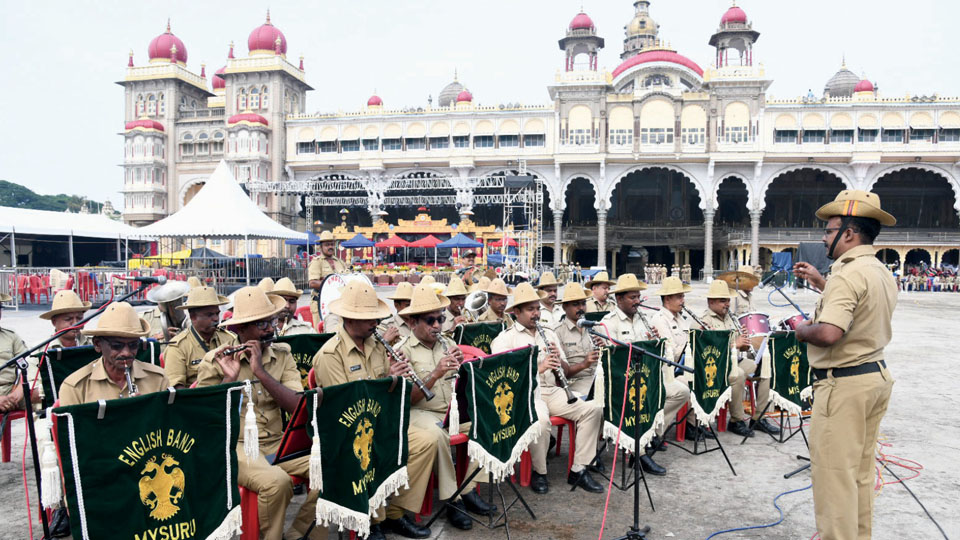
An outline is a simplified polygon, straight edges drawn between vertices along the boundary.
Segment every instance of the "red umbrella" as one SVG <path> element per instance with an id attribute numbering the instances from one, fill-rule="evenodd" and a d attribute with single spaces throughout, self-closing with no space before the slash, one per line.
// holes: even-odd
<path id="1" fill-rule="evenodd" d="M 517 247 L 518 245 L 517 240 L 507 237 L 507 246 L 512 247 Z M 491 247 L 502 247 L 503 244 L 503 240 L 495 240 L 488 245 Z"/>
<path id="2" fill-rule="evenodd" d="M 411 244 L 400 237 L 396 235 L 394 235 L 385 240 L 376 243 L 376 248 L 403 248 L 410 247 Z"/>
<path id="3" fill-rule="evenodd" d="M 437 251 L 436 246 L 442 242 L 441 240 L 432 235 L 429 235 L 425 237 L 410 244 L 410 247 L 421 248 L 435 248 L 435 263 L 436 265 Z"/>

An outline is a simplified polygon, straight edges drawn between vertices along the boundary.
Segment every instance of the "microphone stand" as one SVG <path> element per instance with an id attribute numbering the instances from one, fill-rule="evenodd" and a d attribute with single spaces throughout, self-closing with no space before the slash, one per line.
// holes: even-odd
<path id="1" fill-rule="evenodd" d="M 640 421 L 634 420 L 634 456 L 635 460 L 634 467 L 633 494 L 633 522 L 626 534 L 614 540 L 646 540 L 646 534 L 650 532 L 650 526 L 639 527 L 639 503 L 640 497 L 639 488 L 640 480 L 637 476 L 641 466 L 640 461 L 641 452 L 640 443 Z M 592 327 L 588 327 L 587 332 L 591 335 L 600 337 L 620 346 L 626 346 L 643 355 L 649 356 L 665 364 L 693 373 L 692 369 L 645 350 L 630 343 L 623 342 L 595 331 Z M 640 376 L 633 376 L 634 391 L 638 397 L 640 394 Z"/>
<path id="2" fill-rule="evenodd" d="M 35 428 L 33 417 L 30 383 L 28 376 L 28 356 L 69 331 L 82 326 L 93 318 L 99 315 L 111 302 L 107 302 L 92 314 L 84 318 L 73 326 L 57 332 L 37 345 L 13 358 L 0 367 L 0 371 L 14 366 L 18 371 L 21 382 L 24 404 L 25 420 L 27 424 L 36 482 L 37 497 L 40 509 L 40 515 L 44 538 L 50 538 L 50 531 L 46 513 L 43 506 L 41 492 L 41 475 Z M 138 288 L 120 298 L 117 302 L 123 301 L 153 285 L 153 283 L 141 283 Z"/>

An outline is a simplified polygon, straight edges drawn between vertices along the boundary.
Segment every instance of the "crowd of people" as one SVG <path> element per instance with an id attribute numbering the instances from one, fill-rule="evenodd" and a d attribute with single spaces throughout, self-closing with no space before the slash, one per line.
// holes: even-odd
<path id="1" fill-rule="evenodd" d="M 901 274 L 895 264 L 892 270 L 896 278 L 899 290 L 910 292 L 960 292 L 960 277 L 956 267 L 929 268 L 925 266 L 908 266 L 905 273 Z"/>

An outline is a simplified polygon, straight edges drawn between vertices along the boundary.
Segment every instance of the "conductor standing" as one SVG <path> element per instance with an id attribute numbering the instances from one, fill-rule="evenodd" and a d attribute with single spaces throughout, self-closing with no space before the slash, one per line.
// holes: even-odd
<path id="1" fill-rule="evenodd" d="M 876 257 L 873 243 L 882 226 L 895 226 L 896 218 L 882 210 L 877 194 L 859 190 L 845 190 L 815 213 L 818 218 L 828 222 L 822 237 L 832 263 L 829 279 L 825 279 L 812 265 L 801 262 L 794 266 L 795 274 L 823 291 L 813 318 L 797 328 L 797 338 L 808 344 L 808 356 L 815 380 L 810 444 L 814 503 L 817 527 L 822 540 L 870 539 L 874 498 L 875 448 L 880 424 L 889 403 L 893 382 L 884 360 L 884 348 L 892 338 L 891 320 L 897 299 L 897 286 L 891 274 Z"/>

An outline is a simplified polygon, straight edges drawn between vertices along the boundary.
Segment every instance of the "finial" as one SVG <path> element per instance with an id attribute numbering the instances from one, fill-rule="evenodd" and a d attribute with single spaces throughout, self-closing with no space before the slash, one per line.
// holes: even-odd
<path id="1" fill-rule="evenodd" d="M 732 7 L 737 7 L 736 4 L 736 0 L 732 0 Z"/>
<path id="2" fill-rule="evenodd" d="M 205 63 L 201 63 L 201 72 L 200 74 L 201 78 L 206 78 L 205 69 Z"/>
<path id="3" fill-rule="evenodd" d="M 229 48 L 228 59 L 234 59 L 234 43 L 231 39 L 231 41 L 229 44 Z"/>
<path id="4" fill-rule="evenodd" d="M 846 53 L 843 53 L 842 58 L 842 65 L 841 69 L 846 69 L 845 54 Z"/>
<path id="5" fill-rule="evenodd" d="M 133 59 L 134 53 L 135 52 L 131 49 L 129 52 L 128 65 L 128 67 L 134 67 Z"/>
<path id="6" fill-rule="evenodd" d="M 455 68 L 454 82 L 458 82 L 458 70 L 459 69 Z"/>
<path id="7" fill-rule="evenodd" d="M 271 25 L 270 11 L 268 7 L 266 14 L 266 20 L 265 24 Z"/>
<path id="8" fill-rule="evenodd" d="M 168 16 L 166 27 L 166 32 L 167 34 L 171 34 L 172 33 L 171 30 L 170 18 Z"/>
<path id="9" fill-rule="evenodd" d="M 299 63 L 299 69 L 300 71 L 304 71 L 304 57 L 302 54 L 299 58 L 300 62 Z"/>

